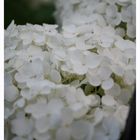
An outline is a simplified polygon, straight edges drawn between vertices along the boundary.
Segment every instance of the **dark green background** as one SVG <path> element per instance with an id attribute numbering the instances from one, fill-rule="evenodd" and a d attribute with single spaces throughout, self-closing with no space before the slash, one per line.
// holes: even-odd
<path id="1" fill-rule="evenodd" d="M 38 24 L 46 23 L 50 24 L 54 24 L 55 22 L 55 20 L 53 14 L 55 10 L 55 7 L 53 3 L 49 3 L 43 4 L 37 8 L 32 8 L 28 5 L 30 4 L 24 1 L 26 0 L 4 0 L 4 28 L 6 29 L 7 27 L 11 22 L 14 18 L 16 24 L 18 24 L 22 25 L 27 23 Z"/>

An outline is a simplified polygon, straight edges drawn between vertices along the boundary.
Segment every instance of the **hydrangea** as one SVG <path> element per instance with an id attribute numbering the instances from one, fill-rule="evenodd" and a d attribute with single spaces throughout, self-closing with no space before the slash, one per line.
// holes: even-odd
<path id="1" fill-rule="evenodd" d="M 135 85 L 135 54 L 136 50 L 135 43 L 135 23 L 134 12 L 135 2 L 128 0 L 106 0 L 102 1 L 96 0 L 75 0 L 66 1 L 62 0 L 56 0 L 57 9 L 56 13 L 59 24 L 62 24 L 62 28 L 58 32 L 57 25 L 33 25 L 29 24 L 23 25 L 15 25 L 13 20 L 5 32 L 5 129 L 6 140 L 30 140 L 32 139 L 39 140 L 118 140 L 124 129 L 125 123 L 129 109 L 129 105 Z"/>
<path id="2" fill-rule="evenodd" d="M 136 4 L 135 0 L 100 0 L 102 1 L 97 0 L 91 1 L 93 0 L 86 0 L 88 1 L 81 0 L 74 2 L 71 0 L 68 2 L 67 2 L 63 0 L 56 0 L 58 1 L 56 4 L 57 8 L 56 17 L 58 20 L 62 25 L 73 24 L 78 25 L 85 24 L 89 24 L 95 22 L 96 22 L 100 25 L 104 26 L 106 25 L 110 25 L 116 29 L 120 28 L 125 30 L 125 34 L 122 36 L 128 38 L 133 38 L 133 40 L 136 36 L 136 31 L 135 27 L 136 23 L 136 17 L 135 10 Z"/>

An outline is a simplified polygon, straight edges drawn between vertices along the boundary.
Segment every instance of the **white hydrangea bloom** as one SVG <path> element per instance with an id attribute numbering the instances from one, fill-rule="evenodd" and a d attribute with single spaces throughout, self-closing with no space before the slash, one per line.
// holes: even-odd
<path id="1" fill-rule="evenodd" d="M 135 0 L 71 0 L 67 1 L 63 0 L 56 0 L 56 9 L 57 20 L 62 26 L 58 32 L 58 25 L 50 25 L 46 24 L 40 25 L 34 25 L 30 24 L 22 25 L 15 25 L 13 20 L 5 32 L 5 114 L 6 136 L 7 140 L 29 140 L 33 139 L 38 140 L 110 140 L 118 140 L 124 128 L 129 109 L 129 105 L 135 84 L 136 67 L 135 66 L 136 57 L 135 36 Z"/>

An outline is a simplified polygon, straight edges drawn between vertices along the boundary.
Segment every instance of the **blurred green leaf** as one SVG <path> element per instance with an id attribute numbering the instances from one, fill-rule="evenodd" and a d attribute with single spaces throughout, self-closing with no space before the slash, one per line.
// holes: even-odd
<path id="1" fill-rule="evenodd" d="M 54 24 L 55 22 L 55 20 L 53 14 L 55 10 L 55 5 L 54 7 L 53 3 L 50 3 L 42 5 L 39 7 L 35 9 L 31 8 L 25 1 L 26 0 L 5 0 L 4 3 L 4 27 L 7 28 L 7 27 L 11 22 L 14 18 L 16 24 L 18 24 L 22 25 L 27 23 L 38 24 L 46 23 L 50 24 Z"/>

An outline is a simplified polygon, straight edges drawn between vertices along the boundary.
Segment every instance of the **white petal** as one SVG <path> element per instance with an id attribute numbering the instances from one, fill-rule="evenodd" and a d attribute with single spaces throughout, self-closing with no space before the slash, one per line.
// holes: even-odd
<path id="1" fill-rule="evenodd" d="M 132 71 L 126 71 L 124 75 L 124 81 L 129 85 L 133 85 L 135 81 L 135 77 L 136 79 L 134 72 Z"/>
<path id="2" fill-rule="evenodd" d="M 82 103 L 77 103 L 79 102 L 76 103 L 71 105 L 70 108 L 73 112 L 74 119 L 75 118 L 79 118 L 83 116 L 88 112 L 89 108 L 86 106 L 82 105 Z"/>
<path id="3" fill-rule="evenodd" d="M 6 61 L 14 57 L 15 57 L 16 54 L 15 51 L 9 49 L 5 49 L 4 54 L 5 54 L 4 57 L 4 61 Z"/>
<path id="4" fill-rule="evenodd" d="M 99 38 L 101 39 L 101 43 L 99 43 L 102 47 L 107 48 L 112 47 L 114 40 L 114 39 L 109 36 L 103 35 Z"/>
<path id="5" fill-rule="evenodd" d="M 32 43 L 32 33 L 26 32 L 28 33 L 25 32 L 23 33 L 21 33 L 19 37 L 20 38 L 23 40 L 23 45 L 28 45 Z"/>
<path id="6" fill-rule="evenodd" d="M 81 75 L 85 74 L 87 72 L 88 68 L 86 65 L 78 64 L 76 64 L 73 66 L 73 70 L 76 74 Z"/>
<path id="7" fill-rule="evenodd" d="M 126 106 L 122 105 L 121 107 L 120 105 L 114 115 L 119 122 L 120 122 L 122 129 L 124 129 L 125 123 L 128 116 L 129 108 L 130 107 Z"/>
<path id="8" fill-rule="evenodd" d="M 31 93 L 30 89 L 23 89 L 23 91 L 22 89 L 20 93 L 22 97 L 28 100 L 32 99 L 34 96 L 32 92 Z"/>
<path id="9" fill-rule="evenodd" d="M 114 83 L 113 79 L 110 78 L 108 79 L 104 81 L 103 80 L 102 87 L 105 91 L 106 90 L 111 89 L 113 87 Z"/>
<path id="10" fill-rule="evenodd" d="M 24 107 L 25 103 L 25 100 L 22 98 L 21 98 L 17 100 L 14 105 L 18 106 L 20 108 Z"/>
<path id="11" fill-rule="evenodd" d="M 120 134 L 121 130 L 120 125 L 118 121 L 118 120 L 113 117 L 106 117 L 105 119 L 104 117 L 103 123 L 103 125 L 102 123 L 104 130 L 107 132 L 105 133 L 109 133 L 109 138 L 112 140 L 118 140 L 120 138 Z"/>
<path id="12" fill-rule="evenodd" d="M 102 97 L 102 104 L 106 106 L 113 106 L 117 103 L 116 102 L 113 97 L 109 95 L 106 95 Z"/>
<path id="13" fill-rule="evenodd" d="M 50 126 L 49 125 L 49 119 L 46 117 L 42 117 L 44 118 L 40 118 L 36 120 L 35 125 L 36 128 L 39 133 L 44 133 L 48 130 Z"/>
<path id="14" fill-rule="evenodd" d="M 4 75 L 4 84 L 5 86 L 13 84 L 12 83 L 12 77 L 9 73 L 5 72 Z"/>
<path id="15" fill-rule="evenodd" d="M 6 86 L 5 89 L 5 99 L 10 102 L 12 102 L 17 99 L 18 95 L 19 97 L 19 92 L 17 88 L 18 87 L 13 86 L 15 85 L 9 85 L 11 86 Z"/>
<path id="16" fill-rule="evenodd" d="M 115 42 L 115 46 L 122 50 L 125 50 L 131 48 L 135 48 L 135 43 L 129 40 L 126 40 L 120 39 Z"/>
<path id="17" fill-rule="evenodd" d="M 125 30 L 122 28 L 118 27 L 117 29 L 116 27 L 116 33 L 122 37 L 126 36 L 125 35 Z"/>
<path id="18" fill-rule="evenodd" d="M 37 104 L 33 104 L 27 105 L 26 109 L 25 107 L 25 112 L 30 113 L 32 114 L 34 118 L 40 118 L 44 116 L 48 113 L 47 106 L 47 104 L 45 103 L 35 103 Z"/>
<path id="19" fill-rule="evenodd" d="M 80 140 L 85 139 L 89 132 L 91 128 L 91 126 L 89 122 L 83 120 L 79 120 L 79 121 L 74 122 L 71 127 L 71 133 L 73 138 L 78 139 L 82 139 Z"/>
<path id="20" fill-rule="evenodd" d="M 133 95 L 131 90 L 129 89 L 122 89 L 121 92 L 120 96 L 118 98 L 121 102 L 122 103 L 125 105 L 128 105 L 132 97 L 132 95 Z"/>
<path id="21" fill-rule="evenodd" d="M 33 124 L 32 120 L 27 120 L 24 118 L 16 118 L 14 121 L 13 119 L 11 123 L 12 127 L 12 132 L 17 135 L 19 136 L 23 136 L 28 135 L 30 134 L 33 128 Z"/>
<path id="22" fill-rule="evenodd" d="M 101 80 L 99 76 L 97 75 L 98 76 L 87 75 L 87 78 L 90 84 L 94 86 L 99 86 L 101 84 Z"/>
<path id="23" fill-rule="evenodd" d="M 88 95 L 90 96 L 86 96 L 90 99 L 91 103 L 90 101 L 90 106 L 95 107 L 99 105 L 100 105 L 100 96 L 96 95 Z"/>
<path id="24" fill-rule="evenodd" d="M 11 140 L 27 140 L 25 138 L 16 136 L 17 137 L 15 137 Z"/>
<path id="25" fill-rule="evenodd" d="M 50 101 L 47 106 L 48 110 L 48 113 L 55 115 L 53 114 L 59 114 L 61 110 L 64 106 L 64 102 L 63 104 L 62 100 L 58 99 L 54 99 L 50 100 Z"/>
<path id="26" fill-rule="evenodd" d="M 20 83 L 24 82 L 29 78 L 26 74 L 26 76 L 18 72 L 18 73 L 15 74 L 15 80 Z"/>
<path id="27" fill-rule="evenodd" d="M 56 140 L 70 140 L 71 138 L 71 134 L 70 136 L 71 132 L 70 134 L 70 129 L 68 128 L 59 128 L 56 133 Z"/>
<path id="28" fill-rule="evenodd" d="M 135 38 L 136 36 L 136 27 L 135 26 L 130 24 L 130 26 L 128 23 L 127 28 L 127 35 L 132 38 Z"/>
<path id="29" fill-rule="evenodd" d="M 110 76 L 112 72 L 109 67 L 100 67 L 98 73 L 102 80 L 108 79 Z"/>
<path id="30" fill-rule="evenodd" d="M 44 45 L 45 43 L 45 36 L 38 33 L 39 34 L 33 34 L 33 38 L 34 42 L 38 45 Z"/>
<path id="31" fill-rule="evenodd" d="M 104 115 L 103 111 L 99 108 L 96 108 L 94 114 L 94 123 L 95 125 L 99 124 L 102 120 L 104 116 Z"/>
<path id="32" fill-rule="evenodd" d="M 101 60 L 102 60 L 100 56 L 94 53 L 90 53 L 86 55 L 86 65 L 90 68 L 95 68 L 99 66 L 101 62 Z"/>
<path id="33" fill-rule="evenodd" d="M 98 140 L 109 140 L 109 137 L 107 136 L 106 135 L 103 131 L 99 132 L 95 132 L 95 134 L 93 138 L 93 139 Z"/>
<path id="34" fill-rule="evenodd" d="M 63 28 L 64 32 L 71 33 L 75 33 L 76 31 L 76 26 L 74 25 L 68 25 L 66 26 L 67 25 L 63 26 Z"/>
<path id="35" fill-rule="evenodd" d="M 124 68 L 120 67 L 122 66 L 116 65 L 111 65 L 111 68 L 114 73 L 119 76 L 123 76 L 124 72 Z"/>
<path id="36" fill-rule="evenodd" d="M 107 90 L 105 90 L 105 93 L 110 95 L 114 97 L 116 97 L 120 95 L 121 91 L 121 89 L 119 85 L 115 83 L 113 87 L 111 89 Z"/>
<path id="37" fill-rule="evenodd" d="M 79 50 L 74 48 L 70 48 L 72 49 L 69 49 L 69 58 L 72 64 L 81 64 L 82 63 L 84 59 L 84 54 L 83 56 L 82 51 Z"/>
<path id="38" fill-rule="evenodd" d="M 57 83 L 60 83 L 61 82 L 61 78 L 60 74 L 57 70 L 53 70 L 50 72 L 50 76 L 51 80 Z"/>
<path id="39" fill-rule="evenodd" d="M 68 108 L 64 108 L 63 110 L 62 108 L 62 117 L 63 125 L 70 124 L 72 123 L 73 119 L 73 114 L 72 110 Z"/>

